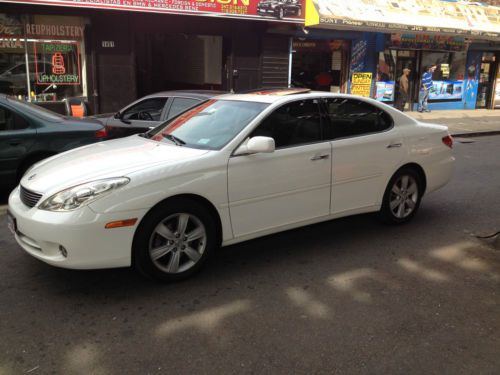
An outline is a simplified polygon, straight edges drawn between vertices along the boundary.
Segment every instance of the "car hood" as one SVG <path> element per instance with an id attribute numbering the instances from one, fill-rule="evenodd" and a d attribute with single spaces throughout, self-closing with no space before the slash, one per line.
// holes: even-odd
<path id="1" fill-rule="evenodd" d="M 118 177 L 159 164 L 168 165 L 179 161 L 198 157 L 208 152 L 207 150 L 201 150 L 152 141 L 138 136 L 129 137 L 98 143 L 68 151 L 45 160 L 38 164 L 22 177 L 21 185 L 27 189 L 43 194 L 54 189 L 60 190 L 93 180 L 112 177 Z"/>

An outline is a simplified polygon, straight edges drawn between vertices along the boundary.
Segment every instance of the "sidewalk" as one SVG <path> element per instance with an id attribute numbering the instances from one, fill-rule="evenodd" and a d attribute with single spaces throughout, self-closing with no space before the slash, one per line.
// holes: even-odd
<path id="1" fill-rule="evenodd" d="M 412 112 L 404 112 L 408 115 L 420 121 L 445 125 L 449 127 L 450 134 L 454 136 L 469 136 L 493 134 L 500 134 L 500 110 L 482 110 L 450 110 L 434 111 L 426 113 Z"/>

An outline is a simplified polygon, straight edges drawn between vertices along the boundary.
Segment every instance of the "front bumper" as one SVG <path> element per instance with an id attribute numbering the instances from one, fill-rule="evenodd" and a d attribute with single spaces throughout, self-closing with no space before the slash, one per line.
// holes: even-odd
<path id="1" fill-rule="evenodd" d="M 68 212 L 51 212 L 27 207 L 20 201 L 19 186 L 11 194 L 9 198 L 9 211 L 15 219 L 17 230 L 15 234 L 15 238 L 19 245 L 28 253 L 36 258 L 54 266 L 75 269 L 90 269 L 124 267 L 131 265 L 131 251 L 134 234 L 138 224 L 147 211 L 146 209 L 124 212 L 103 214 L 94 212 L 87 206 Z M 139 218 L 134 226 L 110 229 L 105 229 L 106 223 L 131 218 Z M 65 249 L 66 255 L 61 250 L 61 246 Z"/>

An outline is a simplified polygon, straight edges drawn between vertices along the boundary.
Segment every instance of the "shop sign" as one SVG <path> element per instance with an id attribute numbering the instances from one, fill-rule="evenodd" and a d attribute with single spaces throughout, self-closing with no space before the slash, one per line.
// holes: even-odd
<path id="1" fill-rule="evenodd" d="M 11 49 L 23 49 L 24 47 L 23 39 L 21 38 L 23 34 L 22 31 L 22 24 L 19 17 L 4 14 L 0 14 L 0 48 Z"/>
<path id="2" fill-rule="evenodd" d="M 26 24 L 26 32 L 27 36 L 34 37 L 43 37 L 63 39 L 83 39 L 84 33 L 84 26 L 66 25 L 40 24 Z"/>
<path id="3" fill-rule="evenodd" d="M 370 97 L 372 80 L 372 72 L 359 72 L 352 74 L 351 85 L 351 94 L 366 97 Z"/>
<path id="4" fill-rule="evenodd" d="M 360 0 L 307 0 L 305 26 L 317 26 L 329 28 L 343 28 L 365 30 L 379 30 L 383 32 L 393 31 L 448 34 L 479 37 L 491 39 L 500 37 L 500 7 L 483 4 L 479 2 L 462 2 L 418 0 L 402 0 L 398 1 L 388 0 L 367 1 Z"/>
<path id="5" fill-rule="evenodd" d="M 349 48 L 349 42 L 342 40 L 297 40 L 297 39 L 293 41 L 293 49 L 296 51 L 321 51 L 330 52 L 340 50 L 345 50 Z"/>
<path id="6" fill-rule="evenodd" d="M 390 46 L 405 49 L 440 50 L 461 51 L 465 49 L 465 38 L 458 36 L 437 35 L 406 33 L 398 33 L 394 34 L 391 34 L 390 42 Z"/>
<path id="7" fill-rule="evenodd" d="M 35 42 L 35 55 L 36 85 L 49 85 L 53 84 L 62 85 L 80 85 L 80 73 L 79 52 L 78 43 L 68 43 L 52 42 L 48 43 L 42 42 Z"/>
<path id="8" fill-rule="evenodd" d="M 132 10 L 159 13 L 186 14 L 212 16 L 219 16 L 235 18 L 246 18 L 270 21 L 303 23 L 305 11 L 305 0 L 146 0 L 53 0 L 49 1 L 45 0 L 6 0 L 6 2 L 22 3 L 46 5 L 60 5 L 79 8 L 84 7 L 97 9 Z"/>

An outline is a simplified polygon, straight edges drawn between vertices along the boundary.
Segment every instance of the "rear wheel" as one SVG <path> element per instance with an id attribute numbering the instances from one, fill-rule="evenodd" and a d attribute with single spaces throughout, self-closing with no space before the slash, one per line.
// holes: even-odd
<path id="1" fill-rule="evenodd" d="M 383 203 L 380 211 L 380 215 L 383 221 L 390 224 L 402 224 L 408 222 L 416 213 L 420 205 L 422 189 L 422 185 L 420 175 L 414 170 L 410 168 L 403 168 L 396 173 L 391 179 L 384 194 Z"/>
<path id="2" fill-rule="evenodd" d="M 190 276 L 200 269 L 215 247 L 216 234 L 214 222 L 207 210 L 197 202 L 189 199 L 179 199 L 177 200 L 167 201 L 153 209 L 143 220 L 137 231 L 133 245 L 133 257 L 135 267 L 142 273 L 151 278 L 163 281 L 173 281 L 183 279 Z"/>

